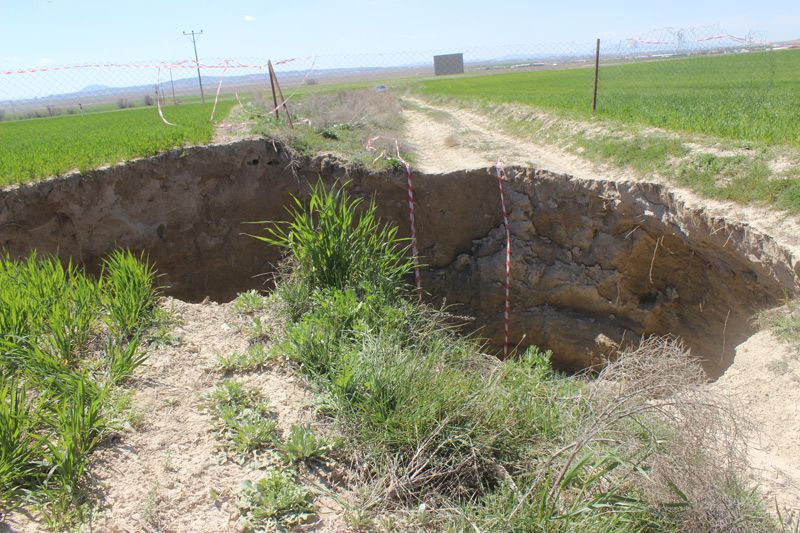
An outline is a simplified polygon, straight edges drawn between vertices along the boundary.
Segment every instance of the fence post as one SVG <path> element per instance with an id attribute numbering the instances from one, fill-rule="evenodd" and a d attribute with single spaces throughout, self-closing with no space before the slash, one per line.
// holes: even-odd
<path id="1" fill-rule="evenodd" d="M 593 115 L 596 112 L 597 102 L 598 82 L 599 68 L 600 39 L 597 37 L 596 44 L 596 55 L 595 59 L 594 82 L 593 94 L 592 107 L 592 111 Z"/>
<path id="2" fill-rule="evenodd" d="M 269 75 L 270 81 L 273 98 L 275 115 L 276 115 L 276 119 L 280 119 L 277 97 L 275 87 L 273 68 L 270 60 L 268 61 Z"/>

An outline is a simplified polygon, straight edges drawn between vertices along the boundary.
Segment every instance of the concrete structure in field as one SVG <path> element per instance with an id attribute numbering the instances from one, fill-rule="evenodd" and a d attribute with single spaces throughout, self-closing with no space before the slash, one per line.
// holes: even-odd
<path id="1" fill-rule="evenodd" d="M 437 76 L 441 75 L 464 74 L 464 69 L 463 54 L 461 53 L 454 54 L 438 55 L 434 56 L 434 71 Z"/>

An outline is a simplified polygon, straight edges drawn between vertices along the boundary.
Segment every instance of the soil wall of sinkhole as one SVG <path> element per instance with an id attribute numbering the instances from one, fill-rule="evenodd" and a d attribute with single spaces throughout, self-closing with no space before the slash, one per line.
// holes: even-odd
<path id="1" fill-rule="evenodd" d="M 676 334 L 685 340 L 713 376 L 729 365 L 734 348 L 754 331 L 753 314 L 797 293 L 800 264 L 771 238 L 745 225 L 708 216 L 702 209 L 688 206 L 668 187 L 648 183 L 586 180 L 535 169 L 509 168 L 506 189 L 512 245 L 510 341 L 521 346 L 535 344 L 552 349 L 558 365 L 572 370 L 601 362 L 618 347 L 648 334 Z M 117 246 L 145 251 L 156 264 L 168 293 L 186 300 L 230 300 L 239 292 L 268 283 L 280 252 L 242 234 L 259 232 L 263 226 L 246 222 L 284 219 L 292 195 L 306 195 L 310 182 L 347 179 L 354 194 L 375 195 L 382 217 L 399 225 L 402 235 L 409 235 L 406 176 L 353 169 L 331 156 L 295 160 L 277 143 L 259 138 L 222 145 L 187 148 L 117 166 L 0 190 L 0 247 L 17 258 L 36 250 L 79 262 L 96 273 L 100 258 Z M 488 168 L 440 175 L 415 175 L 417 232 L 423 271 L 423 287 L 434 304 L 447 303 L 455 313 L 475 318 L 466 328 L 479 331 L 495 348 L 502 343 L 502 324 L 505 240 L 497 182 Z"/>

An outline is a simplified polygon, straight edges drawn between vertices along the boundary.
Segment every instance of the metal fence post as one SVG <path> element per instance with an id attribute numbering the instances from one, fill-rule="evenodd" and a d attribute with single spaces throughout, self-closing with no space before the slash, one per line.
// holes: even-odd
<path id="1" fill-rule="evenodd" d="M 594 82 L 593 94 L 592 107 L 592 113 L 596 113 L 598 85 L 599 65 L 600 41 L 601 39 L 597 38 L 596 43 L 596 55 L 595 59 Z"/>

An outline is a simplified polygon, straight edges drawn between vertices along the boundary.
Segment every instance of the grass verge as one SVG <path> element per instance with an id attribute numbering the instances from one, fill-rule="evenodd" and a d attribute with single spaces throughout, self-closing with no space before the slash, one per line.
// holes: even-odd
<path id="1" fill-rule="evenodd" d="M 523 140 L 532 139 L 539 143 L 552 145 L 593 161 L 626 170 L 646 179 L 660 178 L 687 188 L 705 197 L 724 201 L 765 206 L 795 213 L 800 212 L 800 152 L 792 148 L 741 141 L 724 140 L 689 134 L 676 134 L 661 130 L 642 131 L 642 128 L 607 120 L 579 121 L 525 106 L 474 102 L 468 103 L 450 98 L 434 98 L 431 102 L 449 105 L 460 105 L 491 117 L 503 117 L 496 122 L 506 132 Z"/>

